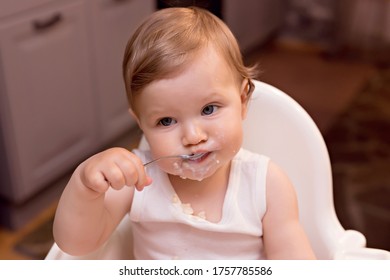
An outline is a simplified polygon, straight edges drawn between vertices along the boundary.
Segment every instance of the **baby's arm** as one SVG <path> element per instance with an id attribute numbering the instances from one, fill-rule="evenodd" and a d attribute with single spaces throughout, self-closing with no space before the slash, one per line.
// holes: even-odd
<path id="1" fill-rule="evenodd" d="M 278 166 L 270 162 L 266 180 L 267 188 L 267 211 L 263 218 L 264 238 L 265 251 L 267 259 L 316 259 L 308 239 L 299 221 L 298 206 L 295 191 L 289 179 Z"/>
<path id="2" fill-rule="evenodd" d="M 95 155 L 86 160 L 77 167 L 66 187 L 60 199 L 55 218 L 53 230 L 55 240 L 59 247 L 66 252 L 72 255 L 83 255 L 91 252 L 95 250 L 106 241 L 124 216 L 130 209 L 134 191 L 134 187 L 124 187 L 127 186 L 135 186 L 139 191 L 152 182 L 145 172 L 144 168 L 140 159 L 130 152 L 121 148 L 113 148 Z"/>

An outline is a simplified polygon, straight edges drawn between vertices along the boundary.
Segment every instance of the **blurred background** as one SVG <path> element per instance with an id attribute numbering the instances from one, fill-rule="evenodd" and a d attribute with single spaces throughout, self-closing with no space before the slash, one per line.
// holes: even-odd
<path id="1" fill-rule="evenodd" d="M 120 146 L 131 149 L 137 145 L 141 134 L 128 114 L 121 70 L 121 61 L 126 42 L 140 22 L 153 11 L 166 7 L 195 5 L 208 9 L 225 21 L 237 38 L 247 64 L 259 64 L 261 71 L 258 79 L 278 87 L 290 95 L 306 109 L 321 130 L 329 149 L 333 169 L 335 206 L 339 218 L 344 228 L 360 230 L 367 238 L 368 246 L 390 250 L 390 0 L 222 0 L 218 1 L 108 0 L 34 0 L 22 1 L 0 0 L 0 259 L 43 259 L 53 242 L 51 230 L 53 216 L 58 199 L 72 171 L 85 158 L 107 147 Z"/>

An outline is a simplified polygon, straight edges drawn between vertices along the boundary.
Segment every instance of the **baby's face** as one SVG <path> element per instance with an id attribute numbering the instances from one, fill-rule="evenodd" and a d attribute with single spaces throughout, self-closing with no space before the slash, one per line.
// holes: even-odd
<path id="1" fill-rule="evenodd" d="M 211 46 L 201 51 L 194 60 L 181 72 L 173 77 L 156 81 L 148 85 L 135 99 L 135 104 L 138 114 L 138 122 L 150 146 L 153 157 L 157 158 L 162 156 L 205 153 L 202 157 L 194 161 L 162 161 L 158 164 L 165 172 L 185 178 L 196 180 L 201 180 L 212 175 L 222 166 L 226 166 L 239 150 L 242 143 L 242 120 L 246 112 L 246 102 L 241 99 L 241 93 L 246 87 L 237 83 L 237 79 L 226 62 Z"/>

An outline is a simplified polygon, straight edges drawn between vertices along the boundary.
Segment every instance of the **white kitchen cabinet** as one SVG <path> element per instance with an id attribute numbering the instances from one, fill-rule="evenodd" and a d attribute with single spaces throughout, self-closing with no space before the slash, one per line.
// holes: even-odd
<path id="1" fill-rule="evenodd" d="M 94 125 L 95 111 L 92 105 L 94 101 L 91 89 L 91 77 L 89 69 L 89 55 L 83 2 L 71 2 L 64 5 L 40 10 L 31 14 L 27 17 L 17 18 L 0 26 L 0 47 L 2 80 L 1 101 L 1 117 L 6 156 L 11 174 L 11 185 L 1 187 L 1 194 L 19 203 L 35 193 L 47 183 L 63 172 L 64 167 L 72 163 L 74 159 L 89 152 L 97 132 Z"/>
<path id="2" fill-rule="evenodd" d="M 40 5 L 54 1 L 56 0 L 25 0 L 21 1 L 9 0 L 0 0 L 0 18 L 3 18 L 7 16 L 12 16 L 17 13 L 26 10 L 37 7 Z"/>
<path id="3" fill-rule="evenodd" d="M 75 168 L 77 164 L 91 154 L 98 151 L 111 140 L 135 125 L 129 114 L 121 71 L 121 62 L 126 42 L 140 21 L 154 10 L 154 0 L 36 0 L 36 6 L 29 0 L 27 6 L 19 5 L 17 1 L 7 1 L 9 7 L 5 8 L 0 3 L 0 55 L 0 223 L 7 219 L 7 226 L 18 227 L 51 201 L 41 199 L 47 193 L 58 195 L 58 192 L 48 191 L 50 183 Z M 13 213 L 23 218 L 12 217 Z"/>
<path id="4" fill-rule="evenodd" d="M 94 84 L 95 88 L 95 92 L 98 96 L 98 102 L 100 126 L 101 133 L 100 137 L 103 141 L 107 141 L 111 140 L 113 135 L 117 135 L 122 133 L 135 123 L 130 117 L 123 79 L 122 78 L 122 60 L 126 44 L 130 36 L 142 20 L 154 11 L 155 7 L 155 0 L 95 0 L 90 2 L 91 12 L 90 16 L 93 35 L 92 53 L 94 53 L 93 68 L 96 79 Z"/>

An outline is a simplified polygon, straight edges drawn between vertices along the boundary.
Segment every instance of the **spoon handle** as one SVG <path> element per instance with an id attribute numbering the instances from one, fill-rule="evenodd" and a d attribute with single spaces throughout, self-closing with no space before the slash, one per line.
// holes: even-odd
<path id="1" fill-rule="evenodd" d="M 176 158 L 180 159 L 183 158 L 183 157 L 179 155 L 174 155 L 176 156 L 166 156 L 155 159 L 152 160 L 143 164 L 144 167 L 151 164 L 159 161 L 163 159 L 167 159 Z"/>

